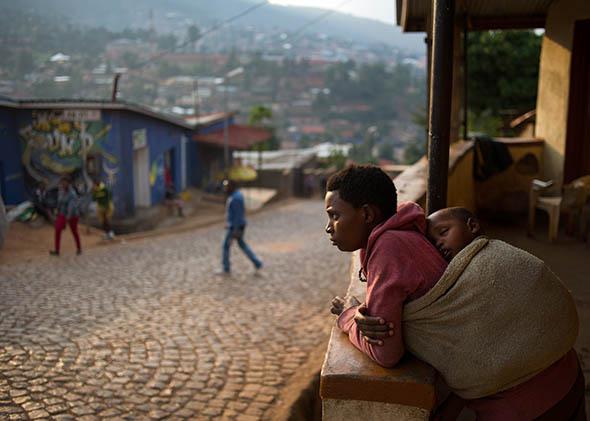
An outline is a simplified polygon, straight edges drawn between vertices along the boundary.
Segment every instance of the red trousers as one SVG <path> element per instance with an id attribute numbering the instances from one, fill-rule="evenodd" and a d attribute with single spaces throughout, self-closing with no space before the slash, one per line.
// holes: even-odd
<path id="1" fill-rule="evenodd" d="M 66 219 L 66 216 L 59 213 L 55 221 L 55 250 L 59 253 L 60 249 L 61 235 L 62 231 L 66 228 L 66 224 L 69 225 L 70 229 L 72 233 L 76 244 L 77 250 L 81 250 L 80 238 L 77 227 L 79 218 L 77 216 Z"/>

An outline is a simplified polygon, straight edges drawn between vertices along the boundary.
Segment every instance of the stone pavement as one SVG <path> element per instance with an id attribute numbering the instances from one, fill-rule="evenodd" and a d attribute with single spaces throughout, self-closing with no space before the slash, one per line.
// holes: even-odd
<path id="1" fill-rule="evenodd" d="M 219 265 L 223 226 L 219 225 L 182 233 L 90 250 L 81 256 L 65 255 L 59 258 L 40 257 L 31 262 L 0 266 L 0 419 L 198 419 L 233 419 L 242 420 L 271 419 L 284 398 L 282 394 L 309 362 L 311 356 L 320 357 L 331 327 L 329 300 L 346 290 L 350 257 L 332 247 L 323 232 L 325 220 L 321 201 L 299 201 L 251 216 L 245 238 L 265 263 L 262 273 L 254 276 L 249 262 L 234 244 L 232 251 L 233 274 L 230 279 L 212 275 Z"/>

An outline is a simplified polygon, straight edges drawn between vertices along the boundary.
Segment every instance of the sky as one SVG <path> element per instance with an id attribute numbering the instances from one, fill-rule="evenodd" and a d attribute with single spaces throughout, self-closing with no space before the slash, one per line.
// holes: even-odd
<path id="1" fill-rule="evenodd" d="M 306 6 L 328 9 L 338 9 L 338 11 L 351 14 L 358 16 L 370 18 L 382 21 L 390 24 L 395 25 L 395 0 L 306 0 L 269 0 L 271 3 L 281 5 Z"/>

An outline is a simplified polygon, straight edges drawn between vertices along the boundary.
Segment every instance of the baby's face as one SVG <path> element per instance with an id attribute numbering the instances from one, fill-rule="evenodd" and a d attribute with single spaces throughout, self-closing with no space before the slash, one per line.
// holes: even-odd
<path id="1" fill-rule="evenodd" d="M 450 261 L 465 247 L 474 239 L 474 235 L 467 223 L 451 216 L 447 213 L 436 212 L 428 217 L 428 228 L 427 235 L 430 241 L 435 245 L 446 261 Z"/>

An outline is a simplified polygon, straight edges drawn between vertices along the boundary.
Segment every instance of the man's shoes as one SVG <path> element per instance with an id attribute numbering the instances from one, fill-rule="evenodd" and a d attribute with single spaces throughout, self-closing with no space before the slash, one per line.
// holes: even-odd
<path id="1" fill-rule="evenodd" d="M 231 271 L 219 270 L 214 272 L 214 275 L 224 277 L 230 277 L 231 275 Z"/>
<path id="2" fill-rule="evenodd" d="M 49 253 L 52 256 L 59 256 L 59 252 L 54 250 L 50 250 Z"/>
<path id="3" fill-rule="evenodd" d="M 263 264 L 261 262 L 259 265 L 255 265 L 254 272 L 252 273 L 256 276 L 260 276 L 261 274 L 261 269 L 263 268 Z"/>
<path id="4" fill-rule="evenodd" d="M 114 232 L 112 230 L 108 232 L 105 232 L 103 235 L 103 239 L 106 240 L 113 240 L 115 236 Z"/>
<path id="5" fill-rule="evenodd" d="M 78 249 L 76 253 L 77 255 L 81 255 L 82 254 L 82 250 L 80 249 Z"/>

